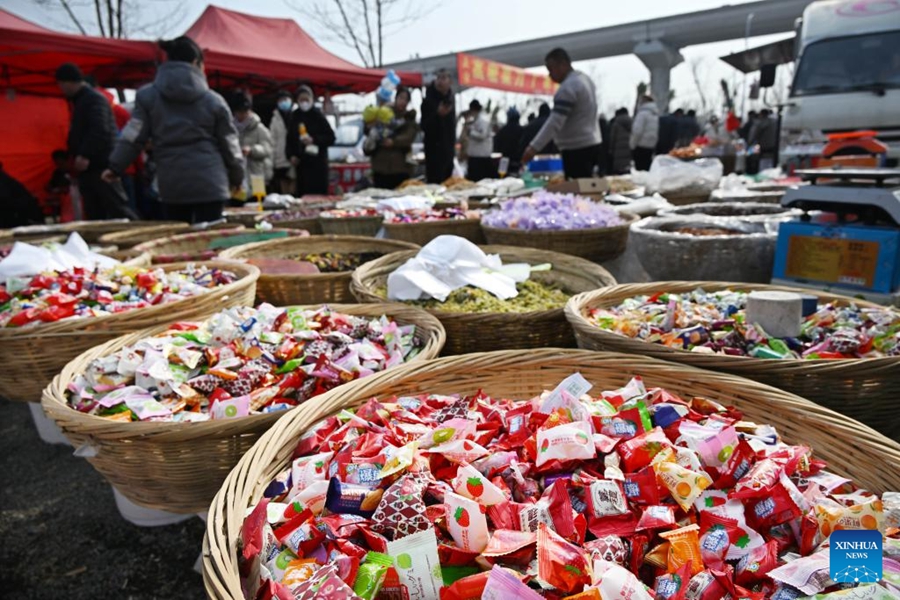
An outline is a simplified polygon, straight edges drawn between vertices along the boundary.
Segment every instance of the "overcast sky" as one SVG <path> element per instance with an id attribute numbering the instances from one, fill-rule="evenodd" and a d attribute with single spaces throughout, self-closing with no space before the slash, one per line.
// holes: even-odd
<path id="1" fill-rule="evenodd" d="M 727 4 L 722 0 L 637 0 L 625 3 L 612 0 L 444 0 L 430 3 L 435 8 L 420 21 L 403 29 L 385 41 L 385 62 L 405 59 L 416 53 L 426 56 L 539 37 L 713 8 Z M 746 42 L 742 39 L 681 49 L 686 61 L 672 71 L 672 87 L 675 92 L 674 106 L 684 104 L 699 107 L 699 95 L 692 74 L 691 63 L 698 63 L 697 70 L 709 103 L 718 105 L 722 100 L 718 81 L 724 77 L 731 85 L 740 85 L 745 79 L 717 57 L 743 49 Z M 635 56 L 622 56 L 577 64 L 598 82 L 600 110 L 609 111 L 620 105 L 633 105 L 636 84 L 649 80 L 649 73 Z M 339 44 L 301 16 L 283 0 L 256 0 L 251 4 L 234 0 L 217 0 L 216 5 L 261 15 L 294 18 L 328 49 L 349 60 L 360 63 L 354 51 Z M 69 26 L 57 0 L 45 0 L 53 9 L 42 8 L 33 0 L 4 0 L 4 8 L 50 27 L 59 28 Z M 183 0 L 183 21 L 157 34 L 173 36 L 183 32 L 200 14 L 208 2 L 197 0 Z M 479 90 L 470 90 L 463 99 L 495 97 L 505 103 L 524 104 L 528 98 L 509 94 L 494 94 Z M 150 12 L 176 5 L 166 0 L 144 0 L 140 3 Z M 751 38 L 751 46 L 785 38 L 786 34 Z M 430 5 L 428 0 L 413 0 L 413 6 Z M 742 4 L 749 0 L 728 0 L 728 4 Z M 788 79 L 789 73 L 782 67 L 781 78 Z M 87 10 L 85 19 L 89 22 L 91 11 Z M 305 0 L 294 0 L 295 6 Z"/>

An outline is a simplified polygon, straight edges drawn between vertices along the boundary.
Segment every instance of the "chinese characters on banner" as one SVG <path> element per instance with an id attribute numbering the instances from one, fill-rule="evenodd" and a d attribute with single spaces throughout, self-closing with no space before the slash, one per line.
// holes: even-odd
<path id="1" fill-rule="evenodd" d="M 457 62 L 458 77 L 461 87 L 481 87 L 519 93 L 541 95 L 553 95 L 558 87 L 549 77 L 528 72 L 523 69 L 488 60 L 464 53 L 457 53 Z"/>

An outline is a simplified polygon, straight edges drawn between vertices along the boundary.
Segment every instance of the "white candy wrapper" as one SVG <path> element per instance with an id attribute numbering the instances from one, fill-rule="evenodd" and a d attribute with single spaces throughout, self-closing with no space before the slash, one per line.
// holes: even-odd
<path id="1" fill-rule="evenodd" d="M 477 502 L 454 493 L 446 493 L 445 502 L 448 512 L 447 524 L 456 546 L 466 551 L 480 553 L 487 546 L 490 536 L 486 519 L 481 507 Z"/>
<path id="2" fill-rule="evenodd" d="M 401 583 L 406 589 L 406 596 L 411 600 L 438 600 L 440 596 L 440 590 L 443 586 L 435 532 L 432 527 L 387 544 L 387 554 L 394 559 L 394 565 Z"/>
<path id="3" fill-rule="evenodd" d="M 637 577 L 628 570 L 612 562 L 597 558 L 593 563 L 593 585 L 598 587 L 602 598 L 614 598 L 626 600 L 653 600 L 653 596 L 644 586 Z"/>
<path id="4" fill-rule="evenodd" d="M 455 236 L 442 235 L 437 237 L 422 248 L 418 254 L 388 276 L 388 299 L 405 301 L 432 298 L 443 301 L 455 290 L 470 285 L 485 290 L 501 299 L 509 299 L 518 295 L 516 284 L 528 279 L 532 267 L 526 264 L 503 265 L 498 255 L 487 255 L 471 241 Z"/>

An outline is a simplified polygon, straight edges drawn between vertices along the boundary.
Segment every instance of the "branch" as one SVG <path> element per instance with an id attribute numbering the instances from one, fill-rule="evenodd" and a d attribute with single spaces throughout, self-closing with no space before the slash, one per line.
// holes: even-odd
<path id="1" fill-rule="evenodd" d="M 383 16 L 382 12 L 386 2 L 390 0 L 375 0 L 376 6 L 377 33 L 378 43 L 378 60 L 376 66 L 380 68 L 383 64 Z"/>
<path id="2" fill-rule="evenodd" d="M 357 36 L 353 29 L 344 6 L 342 0 L 333 0 L 341 15 L 344 25 L 345 30 L 350 37 L 356 50 L 364 64 L 367 67 L 371 66 L 367 60 L 361 47 Z"/>
<path id="3" fill-rule="evenodd" d="M 376 63 L 376 59 L 373 42 L 373 36 L 370 21 L 370 13 L 367 0 L 360 0 L 361 4 L 361 16 L 365 24 L 367 43 L 369 53 L 370 61 L 373 65 Z M 379 0 L 375 0 L 377 4 Z"/>
<path id="4" fill-rule="evenodd" d="M 60 0 L 60 3 L 82 35 L 87 35 L 86 31 L 72 10 L 67 0 Z"/>
<path id="5" fill-rule="evenodd" d="M 106 37 L 106 35 L 103 24 L 103 20 L 102 18 L 100 0 L 94 0 L 94 4 L 98 26 L 101 36 Z"/>
<path id="6" fill-rule="evenodd" d="M 114 11 L 112 3 L 113 0 L 106 0 L 106 5 L 108 24 L 109 37 L 113 38 L 117 37 L 114 25 L 115 19 Z"/>
<path id="7" fill-rule="evenodd" d="M 124 34 L 122 13 L 123 13 L 123 0 L 117 0 L 117 9 L 116 13 L 118 29 L 118 37 L 121 38 L 125 37 Z"/>

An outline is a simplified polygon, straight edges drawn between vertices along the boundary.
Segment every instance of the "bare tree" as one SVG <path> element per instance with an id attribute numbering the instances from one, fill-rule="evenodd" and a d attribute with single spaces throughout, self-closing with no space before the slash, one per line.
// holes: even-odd
<path id="1" fill-rule="evenodd" d="M 186 15 L 185 5 L 174 0 L 33 0 L 36 4 L 52 13 L 60 9 L 66 16 L 65 26 L 73 27 L 83 34 L 89 34 L 112 38 L 126 38 L 134 36 L 158 37 L 169 34 L 180 25 Z"/>
<path id="2" fill-rule="evenodd" d="M 367 67 L 382 67 L 383 61 L 384 41 L 404 27 L 424 17 L 436 7 L 435 0 L 285 0 L 286 4 L 314 23 L 317 27 L 322 38 L 336 41 L 354 50 L 362 63 Z"/>
<path id="3" fill-rule="evenodd" d="M 707 87 L 705 81 L 707 70 L 704 64 L 704 57 L 699 56 L 693 58 L 688 62 L 694 84 L 701 103 L 702 115 L 708 115 Z"/>

